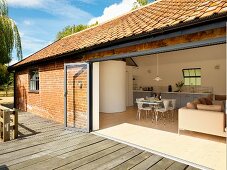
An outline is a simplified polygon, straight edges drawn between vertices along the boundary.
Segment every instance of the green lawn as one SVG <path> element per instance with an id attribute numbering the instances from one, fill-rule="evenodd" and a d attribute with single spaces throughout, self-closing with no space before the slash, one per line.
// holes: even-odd
<path id="1" fill-rule="evenodd" d="M 14 92 L 13 89 L 11 89 L 8 91 L 8 95 L 6 96 L 6 92 L 1 90 L 0 93 L 0 97 L 11 97 L 14 96 Z"/>

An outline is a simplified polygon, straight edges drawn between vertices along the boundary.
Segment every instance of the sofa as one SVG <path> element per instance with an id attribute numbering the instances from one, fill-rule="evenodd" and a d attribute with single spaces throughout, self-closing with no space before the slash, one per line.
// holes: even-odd
<path id="1" fill-rule="evenodd" d="M 225 102 L 223 101 L 213 101 L 209 99 L 202 98 L 195 101 L 190 102 L 184 107 L 179 109 L 178 116 L 179 114 L 178 129 L 178 130 L 179 135 L 181 130 L 185 130 L 203 133 L 213 135 L 224 137 L 226 137 L 226 119 L 225 106 Z"/>

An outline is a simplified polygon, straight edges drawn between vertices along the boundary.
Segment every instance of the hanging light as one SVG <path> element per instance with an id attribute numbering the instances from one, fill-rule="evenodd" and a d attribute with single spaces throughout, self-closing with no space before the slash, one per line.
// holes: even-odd
<path id="1" fill-rule="evenodd" d="M 157 75 L 153 80 L 157 81 L 161 81 L 162 80 L 159 76 L 159 67 L 158 63 L 159 65 L 158 60 L 158 53 L 157 55 Z"/>

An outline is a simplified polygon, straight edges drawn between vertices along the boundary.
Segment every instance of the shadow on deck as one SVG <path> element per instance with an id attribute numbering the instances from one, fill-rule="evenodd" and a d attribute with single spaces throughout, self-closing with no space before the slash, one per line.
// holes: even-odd
<path id="1" fill-rule="evenodd" d="M 19 128 L 18 135 L 18 139 L 23 138 L 34 135 L 41 133 L 42 132 L 38 132 L 20 123 L 18 123 Z"/>

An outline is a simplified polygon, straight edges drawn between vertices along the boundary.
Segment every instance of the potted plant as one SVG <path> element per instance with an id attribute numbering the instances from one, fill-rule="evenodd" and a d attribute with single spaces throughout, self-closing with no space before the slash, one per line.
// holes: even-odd
<path id="1" fill-rule="evenodd" d="M 176 83 L 177 91 L 177 92 L 181 92 L 182 87 L 184 86 L 184 82 L 182 81 L 180 81 Z"/>

